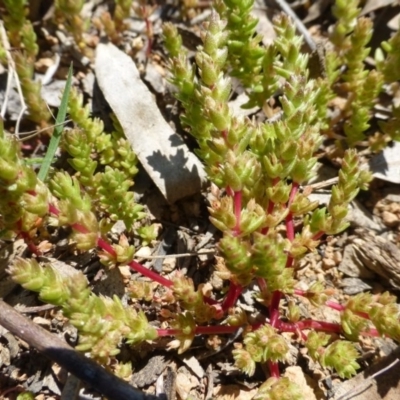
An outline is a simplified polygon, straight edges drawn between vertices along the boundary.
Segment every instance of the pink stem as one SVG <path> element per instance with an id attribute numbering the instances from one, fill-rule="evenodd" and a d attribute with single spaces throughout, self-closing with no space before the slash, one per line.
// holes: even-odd
<path id="1" fill-rule="evenodd" d="M 61 213 L 60 212 L 54 205 L 50 203 L 49 206 L 49 211 L 53 214 L 57 216 Z"/>
<path id="2" fill-rule="evenodd" d="M 339 311 L 344 311 L 346 307 L 338 303 L 334 302 L 330 300 L 326 301 L 325 304 L 331 308 L 336 310 Z"/>
<path id="3" fill-rule="evenodd" d="M 182 333 L 182 330 L 180 329 L 157 329 L 157 333 L 159 337 L 169 336 L 173 336 L 178 335 Z"/>
<path id="4" fill-rule="evenodd" d="M 286 227 L 287 237 L 291 243 L 294 239 L 294 224 L 292 212 L 291 214 L 290 211 L 286 218 Z"/>
<path id="5" fill-rule="evenodd" d="M 329 300 L 325 302 L 325 305 L 329 306 L 331 308 L 341 312 L 345 310 L 347 308 L 346 307 L 340 304 L 330 300 Z M 366 319 L 370 319 L 368 313 L 362 312 L 356 312 L 354 313 L 361 317 Z M 303 291 L 299 290 L 295 290 L 295 294 L 297 294 L 301 296 L 307 297 L 307 293 Z"/>
<path id="6" fill-rule="evenodd" d="M 294 199 L 294 198 L 298 191 L 299 187 L 299 183 L 293 181 L 291 191 L 289 196 L 288 205 L 289 206 L 290 206 Z"/>
<path id="7" fill-rule="evenodd" d="M 75 230 L 81 233 L 85 234 L 89 233 L 89 230 L 84 226 L 78 223 L 73 223 L 75 224 L 71 224 L 71 227 Z"/>
<path id="8" fill-rule="evenodd" d="M 270 323 L 274 328 L 278 322 L 279 314 L 279 305 L 282 294 L 278 291 L 275 291 L 273 294 L 270 307 Z M 287 236 L 290 241 L 294 241 L 294 224 L 293 217 L 292 213 L 289 213 L 286 219 L 286 224 Z M 292 187 L 288 202 L 288 207 L 293 200 L 297 192 L 299 187 L 298 183 L 294 182 L 292 185 Z M 289 256 L 286 263 L 286 267 L 289 268 L 291 267 L 293 262 L 293 258 Z"/>

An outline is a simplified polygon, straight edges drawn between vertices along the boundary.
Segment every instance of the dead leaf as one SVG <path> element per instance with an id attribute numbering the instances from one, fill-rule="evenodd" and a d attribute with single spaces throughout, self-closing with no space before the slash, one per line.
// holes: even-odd
<path id="1" fill-rule="evenodd" d="M 360 16 L 362 16 L 367 14 L 380 8 L 382 8 L 398 2 L 395 0 L 367 0 L 360 14 Z"/>
<path id="2" fill-rule="evenodd" d="M 392 146 L 388 146 L 380 153 L 375 156 L 370 160 L 369 167 L 372 172 L 374 177 L 389 182 L 393 183 L 400 184 L 400 142 L 394 142 Z"/>
<path id="3" fill-rule="evenodd" d="M 399 13 L 389 21 L 387 25 L 388 25 L 389 28 L 395 31 L 397 31 L 399 27 L 400 23 L 400 13 Z"/>
<path id="4" fill-rule="evenodd" d="M 105 97 L 118 119 L 128 140 L 143 166 L 153 181 L 167 200 L 172 203 L 179 199 L 199 192 L 203 183 L 207 179 L 201 162 L 190 152 L 180 136 L 176 134 L 164 119 L 157 106 L 152 95 L 140 78 L 139 72 L 131 58 L 111 44 L 99 44 L 96 51 L 95 72 L 100 87 Z"/>
<path id="5" fill-rule="evenodd" d="M 182 360 L 188 367 L 198 378 L 202 379 L 204 376 L 205 372 L 204 370 L 197 359 L 193 356 L 189 357 L 183 357 Z"/>

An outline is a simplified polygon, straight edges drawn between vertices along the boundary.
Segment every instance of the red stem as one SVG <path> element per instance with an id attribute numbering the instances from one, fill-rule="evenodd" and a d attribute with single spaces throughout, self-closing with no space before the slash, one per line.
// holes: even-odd
<path id="1" fill-rule="evenodd" d="M 236 235 L 240 235 L 241 232 L 240 227 L 241 216 L 242 200 L 242 192 L 241 190 L 239 191 L 235 191 L 233 196 L 234 200 L 234 210 L 236 221 L 236 225 L 234 230 Z"/>
<path id="2" fill-rule="evenodd" d="M 50 213 L 51 213 L 57 216 L 61 213 L 60 212 L 54 205 L 50 203 L 49 205 L 49 209 Z"/>
<path id="3" fill-rule="evenodd" d="M 134 261 L 131 261 L 128 265 L 135 271 L 164 286 L 169 288 L 173 285 L 172 281 L 166 278 Z M 115 251 L 111 244 L 110 244 L 102 238 L 100 236 L 97 240 L 97 245 L 103 250 L 113 256 L 116 255 Z M 89 231 L 86 227 L 78 223 L 75 223 L 70 226 L 75 230 L 82 233 L 88 233 Z M 48 209 L 54 214 L 59 216 L 60 212 L 54 205 L 50 204 Z M 213 301 L 210 299 L 211 303 Z"/>
<path id="4" fill-rule="evenodd" d="M 278 364 L 277 362 L 273 362 L 269 360 L 267 362 L 270 372 L 271 377 L 275 377 L 278 378 L 280 377 L 280 373 Z"/>
<path id="5" fill-rule="evenodd" d="M 336 310 L 339 311 L 344 311 L 346 307 L 340 304 L 330 300 L 326 301 L 325 304 L 331 308 Z"/>
<path id="6" fill-rule="evenodd" d="M 227 195 L 233 197 L 234 195 L 234 191 L 228 186 L 227 185 L 226 190 Z"/>
<path id="7" fill-rule="evenodd" d="M 138 272 L 156 282 L 166 287 L 171 287 L 174 283 L 170 280 L 149 269 L 138 263 L 134 261 L 132 261 L 128 264 L 134 271 Z"/>
<path id="8" fill-rule="evenodd" d="M 319 240 L 325 233 L 326 232 L 321 231 L 317 233 L 311 238 L 314 240 Z"/>
<path id="9" fill-rule="evenodd" d="M 290 211 L 286 218 L 286 226 L 287 238 L 292 242 L 294 239 L 295 233 L 293 215 Z M 295 182 L 293 182 L 287 206 L 290 207 L 291 203 L 293 202 L 294 198 L 297 193 L 299 188 L 299 184 Z"/>
<path id="10" fill-rule="evenodd" d="M 228 292 L 221 305 L 221 306 L 223 310 L 227 310 L 235 305 L 235 304 L 243 289 L 241 286 L 236 284 L 232 281 L 230 281 L 230 285 L 228 291 Z"/>
<path id="11" fill-rule="evenodd" d="M 275 205 L 275 203 L 270 200 L 269 199 L 267 210 L 267 215 L 273 214 L 271 213 L 273 212 Z M 264 227 L 261 232 L 265 235 L 268 233 L 269 229 L 268 227 Z M 272 184 L 274 185 L 277 183 L 275 182 Z"/>
<path id="12" fill-rule="evenodd" d="M 239 329 L 238 328 L 237 326 L 197 326 L 195 329 L 195 334 L 230 334 L 235 332 Z M 173 336 L 182 334 L 182 330 L 178 329 L 159 329 L 157 330 L 159 338 L 160 337 L 165 336 Z"/>
<path id="13" fill-rule="evenodd" d="M 369 331 L 363 332 L 361 332 L 361 335 L 365 336 L 380 337 L 382 336 L 376 328 L 370 328 Z"/>
<path id="14" fill-rule="evenodd" d="M 273 294 L 270 306 L 269 308 L 270 312 L 270 323 L 274 328 L 278 324 L 279 318 L 279 305 L 282 293 L 276 290 Z M 286 225 L 287 237 L 290 241 L 294 241 L 294 225 L 293 216 L 290 211 L 286 219 Z M 299 183 L 293 182 L 288 202 L 289 207 L 294 198 L 299 188 Z M 291 267 L 293 262 L 293 258 L 289 256 L 287 259 L 286 266 L 287 268 Z"/>
<path id="15" fill-rule="evenodd" d="M 294 198 L 298 191 L 299 187 L 299 183 L 293 181 L 291 191 L 289 196 L 288 205 L 289 206 L 290 206 L 294 199 Z"/>
<path id="16" fill-rule="evenodd" d="M 336 323 L 330 323 L 323 321 L 317 321 L 309 319 L 310 320 L 305 320 L 294 323 L 290 323 L 279 320 L 277 321 L 276 328 L 283 332 L 296 332 L 299 330 L 310 329 L 314 329 L 318 331 L 341 333 L 342 329 L 341 325 Z"/>
<path id="17" fill-rule="evenodd" d="M 336 333 L 340 333 L 342 332 L 342 328 L 340 324 L 335 323 L 331 323 L 323 321 L 308 320 L 304 320 L 296 323 L 297 327 L 301 330 L 308 329 L 314 329 L 318 331 L 332 332 Z"/>
<path id="18" fill-rule="evenodd" d="M 279 321 L 279 306 L 280 300 L 282 295 L 280 291 L 274 291 L 272 297 L 271 303 L 269 308 L 270 314 L 270 323 L 272 327 L 277 327 L 277 325 Z"/>
<path id="19" fill-rule="evenodd" d="M 264 278 L 258 277 L 257 279 L 257 283 L 259 287 L 261 292 L 263 292 L 267 290 L 267 286 L 266 282 Z"/>
<path id="20" fill-rule="evenodd" d="M 197 326 L 195 332 L 197 334 L 228 334 L 236 332 L 238 330 L 238 326 Z"/>

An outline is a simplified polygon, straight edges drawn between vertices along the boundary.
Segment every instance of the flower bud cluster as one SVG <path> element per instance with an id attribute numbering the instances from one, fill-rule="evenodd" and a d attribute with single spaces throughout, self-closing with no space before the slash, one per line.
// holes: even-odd
<path id="1" fill-rule="evenodd" d="M 355 197 L 360 189 L 365 189 L 371 179 L 371 175 L 369 171 L 361 170 L 358 158 L 357 153 L 354 149 L 346 150 L 343 160 L 342 166 L 339 172 L 339 179 L 338 184 L 332 187 L 332 195 L 329 203 L 327 209 L 323 208 L 314 211 L 311 218 L 310 225 L 313 232 L 324 232 L 328 234 L 336 234 L 347 228 L 349 224 L 344 221 L 348 211 L 348 205 Z"/>
<path id="2" fill-rule="evenodd" d="M 264 363 L 267 361 L 280 361 L 284 360 L 289 350 L 288 345 L 283 337 L 277 333 L 273 327 L 269 325 L 264 325 L 256 330 L 245 335 L 244 340 L 245 348 L 238 346 L 233 352 L 236 366 L 250 376 L 254 374 L 255 370 L 255 363 L 260 362 Z"/>
<path id="3" fill-rule="evenodd" d="M 332 8 L 333 15 L 337 18 L 337 22 L 333 28 L 330 36 L 330 40 L 336 47 L 338 53 L 349 48 L 351 45 L 351 41 L 348 35 L 353 31 L 355 26 L 357 22 L 357 18 L 362 10 L 359 7 L 360 0 L 336 0 Z"/>
<path id="4" fill-rule="evenodd" d="M 59 20 L 63 21 L 65 26 L 69 32 L 71 32 L 74 38 L 75 42 L 79 49 L 85 49 L 86 45 L 83 36 L 88 21 L 85 22 L 81 16 L 81 12 L 84 5 L 86 1 L 80 0 L 56 0 L 55 5 L 56 15 Z"/>
<path id="5" fill-rule="evenodd" d="M 204 298 L 201 285 L 196 292 L 194 285 L 192 280 L 181 275 L 177 274 L 173 280 L 173 286 L 172 288 L 175 298 L 180 302 L 184 309 L 191 312 L 195 321 L 201 324 L 209 322 L 213 319 L 219 318 L 220 316 L 216 307 L 211 306 L 204 301 Z"/>
<path id="6" fill-rule="evenodd" d="M 73 227 L 72 240 L 76 242 L 77 247 L 82 250 L 88 250 L 96 247 L 99 231 L 99 225 L 96 217 L 91 210 L 91 199 L 89 195 L 82 192 L 79 182 L 75 177 L 71 177 L 67 172 L 59 172 L 55 174 L 50 182 L 51 191 L 59 199 L 56 203 L 59 211 L 57 222 L 58 226 L 64 226 L 68 225 Z"/>
<path id="7" fill-rule="evenodd" d="M 243 1 L 227 0 L 222 1 L 220 0 L 215 2 L 215 7 L 222 19 L 227 20 L 227 26 L 228 40 L 227 44 L 229 53 L 229 66 L 231 70 L 231 75 L 240 79 L 244 86 L 252 91 L 256 91 L 261 77 L 260 73 L 264 54 L 264 50 L 261 45 L 262 35 L 256 33 L 256 28 L 259 21 L 251 14 L 254 2 L 250 0 Z"/>
<path id="8" fill-rule="evenodd" d="M 311 331 L 308 335 L 306 343 L 309 353 L 313 360 L 318 361 L 323 366 L 333 368 L 336 370 L 340 377 L 345 378 L 349 378 L 356 374 L 356 370 L 361 366 L 355 361 L 358 357 L 358 353 L 353 344 L 350 342 L 342 340 L 337 340 L 326 347 L 330 340 L 330 336 L 322 332 Z"/>
<path id="9" fill-rule="evenodd" d="M 191 345 L 193 341 L 195 335 L 196 323 L 194 317 L 192 313 L 188 311 L 187 312 L 176 314 L 175 319 L 171 322 L 171 326 L 175 329 L 179 330 L 179 334 L 176 334 L 176 339 L 169 343 L 168 348 L 178 348 L 178 354 L 181 354 L 187 350 Z"/>
<path id="10" fill-rule="evenodd" d="M 400 73 L 398 67 L 400 63 L 400 30 L 396 30 L 398 31 L 387 41 L 381 43 L 382 50 L 378 50 L 377 54 L 375 56 L 377 62 L 377 66 L 379 70 L 381 70 L 384 75 L 385 81 L 389 83 L 397 81 L 400 79 Z M 384 56 L 383 51 L 388 55 Z"/>
<path id="11" fill-rule="evenodd" d="M 348 337 L 353 339 L 358 337 L 362 331 L 368 331 L 372 323 L 381 335 L 386 335 L 396 340 L 400 340 L 400 327 L 399 308 L 396 302 L 396 297 L 391 295 L 387 292 L 385 292 L 376 297 L 368 293 L 362 293 L 353 297 L 347 302 L 345 310 L 342 314 L 341 319 L 343 329 Z"/>

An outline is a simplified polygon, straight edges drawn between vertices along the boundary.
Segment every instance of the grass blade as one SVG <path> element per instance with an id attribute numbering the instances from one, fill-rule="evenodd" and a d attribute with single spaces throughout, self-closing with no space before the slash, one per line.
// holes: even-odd
<path id="1" fill-rule="evenodd" d="M 64 127 L 63 123 L 65 119 L 67 113 L 68 103 L 69 94 L 71 86 L 73 69 L 71 64 L 69 70 L 66 84 L 64 90 L 59 110 L 57 115 L 55 128 L 52 136 L 46 153 L 38 175 L 38 178 L 43 181 L 46 179 L 49 170 L 56 151 L 58 147 Z"/>

